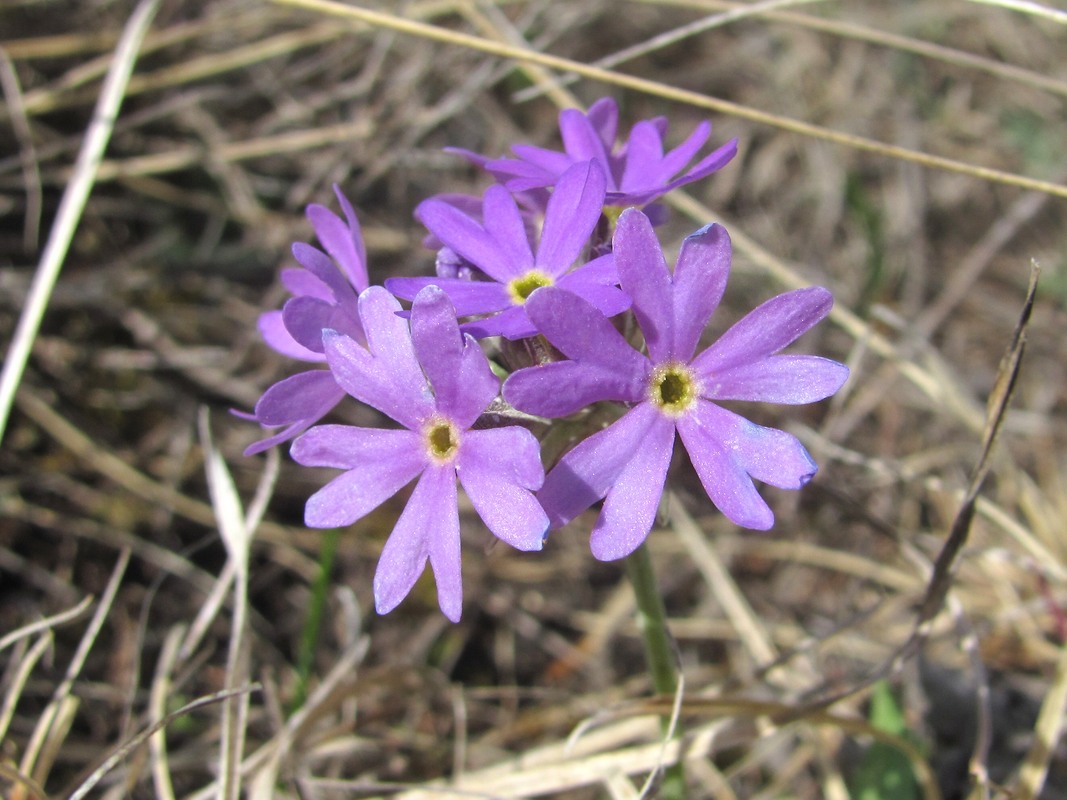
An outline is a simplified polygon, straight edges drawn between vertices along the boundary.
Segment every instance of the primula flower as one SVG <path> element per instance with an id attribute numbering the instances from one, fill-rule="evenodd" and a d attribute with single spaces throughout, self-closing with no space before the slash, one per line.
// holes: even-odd
<path id="1" fill-rule="evenodd" d="M 565 171 L 548 203 L 536 256 L 531 249 L 526 227 L 515 199 L 503 186 L 493 185 L 485 192 L 481 223 L 451 204 L 434 198 L 421 203 L 415 214 L 442 244 L 483 272 L 490 280 L 474 281 L 457 278 L 389 278 L 384 285 L 398 297 L 410 300 L 426 285 L 437 285 L 447 293 L 460 317 L 489 315 L 463 324 L 463 330 L 477 337 L 500 335 L 510 339 L 529 337 L 538 333 L 523 309 L 527 298 L 536 288 L 557 285 L 583 297 L 607 315 L 617 314 L 629 307 L 629 298 L 615 287 L 618 278 L 610 253 L 573 269 L 598 222 L 604 202 L 605 175 L 594 162 L 582 162 Z"/>
<path id="2" fill-rule="evenodd" d="M 619 110 L 613 98 L 602 98 L 594 103 L 586 114 L 575 108 L 560 111 L 559 124 L 565 152 L 528 145 L 513 145 L 511 149 L 518 158 L 492 159 L 460 149 L 451 149 L 488 171 L 511 192 L 526 192 L 556 185 L 566 170 L 576 163 L 592 160 L 601 166 L 607 177 L 606 204 L 613 207 L 643 206 L 673 189 L 700 179 L 720 169 L 737 154 L 737 140 L 733 139 L 690 166 L 691 162 L 711 135 L 711 123 L 703 121 L 684 142 L 664 154 L 664 141 L 668 128 L 667 118 L 663 117 L 640 121 L 634 125 L 625 144 L 616 151 L 615 147 Z"/>
<path id="3" fill-rule="evenodd" d="M 322 341 L 322 330 L 326 328 L 346 333 L 362 342 L 364 338 L 356 302 L 358 293 L 369 286 L 366 251 L 357 217 L 349 201 L 335 185 L 335 192 L 345 215 L 345 221 L 321 205 L 308 206 L 307 215 L 325 252 L 305 243 L 293 244 L 293 255 L 303 268 L 289 268 L 282 271 L 281 280 L 293 296 L 281 310 L 267 311 L 259 317 L 258 326 L 265 342 L 280 354 L 305 362 L 326 364 Z M 295 437 L 325 416 L 345 396 L 328 369 L 315 369 L 296 374 L 274 384 L 259 399 L 252 415 L 240 415 L 268 427 L 282 426 L 282 430 L 249 446 L 244 454 L 252 455 Z"/>
<path id="4" fill-rule="evenodd" d="M 628 209 L 621 214 L 614 237 L 614 251 L 622 287 L 633 299 L 633 311 L 647 346 L 647 356 L 632 348 L 605 317 L 580 298 L 554 287 L 534 292 L 526 309 L 540 330 L 569 360 L 518 370 L 504 385 L 504 398 L 520 410 L 547 417 L 565 416 L 596 401 L 611 400 L 633 405 L 619 420 L 571 449 L 549 473 L 539 496 L 553 527 L 561 527 L 600 499 L 605 501 L 592 533 L 591 548 L 597 559 L 610 560 L 628 555 L 643 542 L 652 527 L 678 432 L 708 496 L 729 519 L 746 528 L 769 529 L 774 515 L 755 489 L 753 479 L 786 489 L 800 489 L 818 469 L 800 441 L 784 431 L 758 426 L 714 402 L 738 400 L 799 404 L 821 400 L 838 390 L 849 374 L 846 366 L 821 357 L 776 354 L 824 317 L 833 303 L 830 293 L 819 286 L 793 291 L 768 300 L 733 326 L 714 344 L 693 357 L 703 329 L 723 296 L 731 259 L 729 236 L 720 225 L 710 225 L 685 239 L 672 277 L 648 218 L 637 209 Z"/>
<path id="5" fill-rule="evenodd" d="M 498 394 L 499 382 L 474 338 L 460 334 L 454 311 L 445 293 L 436 287 L 425 287 L 415 298 L 409 321 L 399 315 L 401 306 L 384 288 L 372 287 L 361 293 L 358 303 L 368 348 L 343 334 L 329 329 L 323 333 L 325 357 L 335 378 L 347 393 L 398 421 L 405 429 L 371 429 L 340 425 L 323 425 L 312 428 L 295 441 L 290 452 L 302 465 L 340 468 L 346 471 L 308 499 L 304 521 L 312 527 L 341 527 L 360 519 L 417 477 L 417 484 L 383 550 L 373 581 L 377 612 L 389 612 L 407 595 L 429 559 L 436 581 L 440 608 L 450 620 L 459 621 L 462 605 L 457 477 L 483 521 L 495 536 L 520 550 L 540 550 L 549 521 L 532 492 L 540 487 L 544 477 L 537 440 L 520 426 L 473 430 L 472 426 Z"/>

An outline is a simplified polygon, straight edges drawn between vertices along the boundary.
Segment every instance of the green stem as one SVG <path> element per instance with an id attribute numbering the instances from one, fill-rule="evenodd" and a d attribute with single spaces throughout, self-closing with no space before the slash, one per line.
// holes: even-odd
<path id="1" fill-rule="evenodd" d="M 673 698 L 678 688 L 678 680 L 673 639 L 668 628 L 665 606 L 659 590 L 647 545 L 642 543 L 625 561 L 628 576 L 634 590 L 637 612 L 637 624 L 644 641 L 646 658 L 653 687 L 657 694 Z M 659 796 L 665 800 L 683 800 L 687 796 L 683 765 L 680 761 L 667 769 Z M 669 731 L 669 719 L 665 717 L 662 721 L 664 732 Z"/>
<path id="2" fill-rule="evenodd" d="M 299 709 L 305 702 L 323 617 L 327 601 L 331 575 L 341 529 L 329 529 L 324 531 L 321 543 L 319 571 L 311 588 L 310 603 L 298 650 L 296 670 L 297 682 L 290 708 L 290 714 Z"/>

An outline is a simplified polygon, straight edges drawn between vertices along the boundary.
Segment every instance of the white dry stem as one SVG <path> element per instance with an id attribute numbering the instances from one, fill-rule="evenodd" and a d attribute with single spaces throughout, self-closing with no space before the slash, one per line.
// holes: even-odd
<path id="1" fill-rule="evenodd" d="M 150 692 L 149 711 L 153 724 L 165 719 L 167 702 L 170 696 L 172 684 L 171 676 L 184 632 L 184 626 L 178 625 L 171 628 L 164 641 Z M 176 800 L 170 775 L 165 732 L 162 728 L 149 738 L 149 746 L 152 758 L 152 770 L 153 784 L 156 796 L 160 800 Z"/>
<path id="2" fill-rule="evenodd" d="M 591 66 L 607 69 L 678 43 L 686 39 L 741 19 L 762 15 L 777 10 L 826 0 L 764 0 L 750 4 L 732 8 L 726 11 L 710 15 L 652 37 L 638 44 L 623 49 L 590 63 Z M 580 78 L 571 73 L 550 84 L 533 86 L 516 93 L 513 98 L 517 102 L 524 102 L 543 95 L 550 86 L 571 85 Z"/>
<path id="3" fill-rule="evenodd" d="M 221 455 L 215 447 L 211 437 L 208 410 L 202 406 L 198 420 L 209 492 L 219 531 L 225 545 L 234 574 L 233 618 L 227 659 L 225 687 L 228 692 L 247 683 L 249 667 L 249 653 L 246 645 L 248 565 L 252 533 L 246 524 L 241 502 L 231 475 Z M 245 728 L 248 712 L 248 694 L 243 692 L 224 701 L 220 748 L 220 781 L 218 795 L 219 800 L 236 800 L 240 794 L 240 765 L 244 748 Z"/>
<path id="4" fill-rule="evenodd" d="M 56 740 L 70 721 L 66 716 L 72 713 L 71 703 L 76 702 L 70 695 L 73 684 L 80 672 L 111 608 L 130 558 L 130 550 L 124 549 L 120 554 L 101 599 L 86 631 L 83 635 L 67 669 L 64 679 L 54 690 L 52 699 L 40 717 L 27 745 L 20 764 L 20 770 L 43 783 L 37 769 L 45 762 L 38 759 L 49 749 L 55 747 Z"/>
<path id="5" fill-rule="evenodd" d="M 55 220 L 36 272 L 0 376 L 0 440 L 3 435 L 16 392 L 44 314 L 78 223 L 95 180 L 97 171 L 111 134 L 142 42 L 161 0 L 142 0 L 129 18 L 117 46 L 90 124 L 77 159 L 74 171 L 61 200 Z"/>

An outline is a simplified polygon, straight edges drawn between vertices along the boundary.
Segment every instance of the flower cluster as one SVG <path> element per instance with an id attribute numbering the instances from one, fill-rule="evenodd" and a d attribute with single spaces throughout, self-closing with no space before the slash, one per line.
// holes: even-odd
<path id="1" fill-rule="evenodd" d="M 665 118 L 638 122 L 621 148 L 615 147 L 619 108 L 603 98 L 586 113 L 570 109 L 559 116 L 564 152 L 516 144 L 513 158 L 495 159 L 459 151 L 497 179 L 479 201 L 447 194 L 424 201 L 415 211 L 438 251 L 436 277 L 387 279 L 383 286 L 369 286 L 366 254 L 356 214 L 338 190 L 344 219 L 317 205 L 307 211 L 322 249 L 298 242 L 292 251 L 300 267 L 281 274 L 292 298 L 259 320 L 263 338 L 278 353 L 320 366 L 272 385 L 247 417 L 276 430 L 247 449 L 251 454 L 295 438 L 290 452 L 299 464 L 344 470 L 307 501 L 305 521 L 315 527 L 349 526 L 415 480 L 414 489 L 383 550 L 373 583 L 377 610 L 385 614 L 406 596 L 429 560 L 443 613 L 455 622 L 463 611 L 457 481 L 490 532 L 518 550 L 540 550 L 548 534 L 603 501 L 590 538 L 593 556 L 607 561 L 627 556 L 649 536 L 678 437 L 708 496 L 726 517 L 745 528 L 768 529 L 775 518 L 753 482 L 798 490 L 818 469 L 801 443 L 787 432 L 754 424 L 720 404 L 734 400 L 796 404 L 815 402 L 836 393 L 848 376 L 847 367 L 829 359 L 780 352 L 827 315 L 833 301 L 828 291 L 817 286 L 776 296 L 749 313 L 712 344 L 700 350 L 702 335 L 725 290 L 731 259 L 730 237 L 721 225 L 710 224 L 685 239 L 672 272 L 653 227 L 663 214 L 653 203 L 665 193 L 721 169 L 737 151 L 733 141 L 694 161 L 710 135 L 710 124 L 701 124 L 682 144 L 664 153 Z M 537 437 L 554 419 L 586 415 L 594 403 L 615 418 L 606 428 L 599 424 L 545 473 Z M 319 423 L 347 395 L 380 411 L 399 427 L 367 428 Z M 494 365 L 478 341 L 503 336 Z"/>

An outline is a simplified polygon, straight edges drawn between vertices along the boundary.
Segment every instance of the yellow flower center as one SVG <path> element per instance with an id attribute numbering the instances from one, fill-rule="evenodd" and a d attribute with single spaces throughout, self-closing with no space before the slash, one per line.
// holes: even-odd
<path id="1" fill-rule="evenodd" d="M 650 382 L 650 393 L 651 401 L 663 410 L 667 415 L 676 416 L 682 414 L 694 403 L 699 393 L 699 384 L 687 366 L 682 364 L 667 364 L 656 368 L 652 374 Z"/>
<path id="2" fill-rule="evenodd" d="M 440 462 L 447 462 L 453 459 L 459 450 L 459 433 L 453 424 L 447 420 L 435 417 L 426 427 L 424 433 L 428 452 L 433 460 Z"/>
<path id="3" fill-rule="evenodd" d="M 518 278 L 514 279 L 507 284 L 508 293 L 514 305 L 523 306 L 527 299 L 536 289 L 553 285 L 554 281 L 552 276 L 542 270 L 534 268 Z"/>

